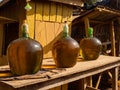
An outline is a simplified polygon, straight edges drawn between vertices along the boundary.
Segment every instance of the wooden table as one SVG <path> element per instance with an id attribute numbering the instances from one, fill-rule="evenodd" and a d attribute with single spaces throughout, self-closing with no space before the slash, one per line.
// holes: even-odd
<path id="1" fill-rule="evenodd" d="M 83 79 L 90 76 L 100 73 L 107 70 L 112 70 L 112 81 L 113 85 L 112 90 L 118 90 L 117 84 L 118 76 L 118 68 L 120 65 L 120 57 L 105 56 L 101 55 L 97 60 L 85 61 L 84 61 L 79 58 L 77 63 L 74 67 L 68 68 L 55 68 L 54 65 L 55 65 L 52 59 L 48 59 L 44 60 L 43 67 L 45 69 L 43 69 L 36 74 L 31 75 L 27 75 L 15 77 L 16 76 L 10 77 L 4 77 L 4 79 L 1 75 L 0 82 L 0 90 L 47 90 L 51 88 L 52 88 L 65 84 L 78 80 Z M 2 67 L 0 67 L 0 70 L 2 70 L 6 69 L 6 66 Z M 48 68 L 47 66 L 52 66 L 52 68 Z M 85 89 L 84 87 L 83 90 Z"/>

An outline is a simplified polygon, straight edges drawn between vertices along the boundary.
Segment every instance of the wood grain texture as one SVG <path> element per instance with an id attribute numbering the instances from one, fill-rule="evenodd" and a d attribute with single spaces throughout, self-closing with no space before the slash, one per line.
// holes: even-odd
<path id="1" fill-rule="evenodd" d="M 72 21 L 73 13 L 73 7 L 72 6 L 68 6 L 68 16 L 67 21 L 70 22 Z"/>
<path id="2" fill-rule="evenodd" d="M 41 43 L 43 47 L 44 51 L 44 58 L 48 58 L 52 57 L 51 49 L 54 42 L 61 38 L 62 36 L 63 24 L 61 23 L 48 22 L 36 21 L 35 35 L 35 39 Z"/>
<path id="3" fill-rule="evenodd" d="M 20 80 L 20 78 L 19 77 L 15 77 L 19 79 L 17 80 L 18 79 L 14 80 L 4 81 L 0 81 L 0 89 L 3 90 L 3 89 L 5 85 L 6 90 L 18 90 L 16 89 L 23 90 L 31 90 L 29 89 L 37 90 L 35 89 L 41 90 L 45 90 L 49 89 L 66 84 L 71 82 L 85 78 L 89 76 L 94 75 L 101 72 L 111 69 L 113 70 L 113 78 L 114 78 L 113 82 L 115 82 L 114 89 L 112 90 L 117 90 L 116 84 L 117 80 L 117 71 L 116 67 L 120 66 L 120 57 L 106 56 L 101 55 L 97 60 L 87 61 L 82 61 L 82 59 L 78 58 L 78 62 L 77 63 L 74 67 L 61 69 L 56 69 L 58 68 L 50 70 L 49 70 L 43 73 L 43 76 L 46 75 L 50 76 L 48 77 L 40 77 L 42 76 L 42 72 L 39 77 L 39 74 L 38 73 L 36 79 L 32 79 L 31 77 L 32 77 L 35 75 L 29 76 L 27 80 L 25 79 Z M 54 65 L 53 59 L 44 59 L 44 61 L 49 62 L 49 64 L 53 63 Z M 43 63 L 43 65 L 46 64 L 48 63 Z M 40 73 L 42 71 L 38 72 Z M 51 60 L 51 63 L 50 62 Z"/>
<path id="4" fill-rule="evenodd" d="M 50 19 L 50 3 L 46 2 L 48 3 L 43 3 L 43 21 L 49 21 Z"/>
<path id="5" fill-rule="evenodd" d="M 36 21 L 35 34 L 35 40 L 36 40 L 43 46 L 43 50 L 44 48 L 47 44 L 46 30 L 45 27 L 46 27 L 45 24 L 46 26 L 45 22 L 40 21 Z M 44 55 L 44 57 L 45 57 L 45 56 Z"/>
<path id="6" fill-rule="evenodd" d="M 50 7 L 50 21 L 51 21 L 55 22 L 56 20 L 56 9 L 57 11 L 56 7 L 56 3 L 51 2 Z"/>
<path id="7" fill-rule="evenodd" d="M 54 41 L 55 35 L 54 33 L 55 27 L 54 28 L 55 23 L 46 22 L 45 24 L 46 34 L 47 45 L 44 47 L 44 55 L 45 53 L 46 57 L 50 57 L 48 58 L 52 57 L 52 53 L 51 52 Z"/>
<path id="8" fill-rule="evenodd" d="M 114 23 L 115 22 L 111 21 L 110 26 L 110 32 L 111 38 L 110 36 L 111 40 L 111 44 L 112 48 L 111 46 L 112 51 L 112 55 L 115 56 L 116 56 L 116 51 L 115 40 L 115 36 Z"/>
<path id="9" fill-rule="evenodd" d="M 41 2 L 36 2 L 36 20 L 43 20 L 43 3 Z"/>
<path id="10" fill-rule="evenodd" d="M 57 4 L 57 15 L 56 22 L 62 22 L 62 4 Z"/>
<path id="11" fill-rule="evenodd" d="M 69 10 L 67 5 L 63 5 L 62 9 L 63 7 L 62 12 L 62 22 L 68 21 L 68 13 L 69 15 L 68 10 Z"/>

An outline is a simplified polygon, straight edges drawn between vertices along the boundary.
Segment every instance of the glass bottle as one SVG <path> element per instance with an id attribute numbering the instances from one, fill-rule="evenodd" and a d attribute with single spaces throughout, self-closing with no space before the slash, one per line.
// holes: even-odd
<path id="1" fill-rule="evenodd" d="M 54 43 L 52 48 L 52 52 L 53 58 L 55 62 L 57 67 L 62 68 L 66 68 L 74 66 L 76 64 L 78 55 L 79 53 L 79 46 L 78 42 L 69 36 L 68 31 L 68 26 L 67 22 L 66 22 L 63 28 L 63 37 Z"/>
<path id="2" fill-rule="evenodd" d="M 10 67 L 11 72 L 16 75 L 32 74 L 38 72 L 40 70 L 42 62 L 43 56 L 43 49 L 40 43 L 35 40 L 30 38 L 28 32 L 28 25 L 25 21 L 25 23 L 23 23 L 22 28 L 22 37 L 19 38 L 15 40 L 10 43 L 7 49 L 7 56 Z"/>
<path id="3" fill-rule="evenodd" d="M 101 41 L 95 37 L 93 35 L 93 28 L 89 28 L 88 33 L 88 37 L 84 38 L 80 41 L 80 55 L 81 55 L 83 59 L 88 60 L 96 60 L 99 56 L 101 51 L 102 45 Z"/>

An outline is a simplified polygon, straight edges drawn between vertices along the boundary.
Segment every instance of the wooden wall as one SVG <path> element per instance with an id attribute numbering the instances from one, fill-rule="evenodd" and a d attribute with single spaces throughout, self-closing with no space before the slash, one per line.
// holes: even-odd
<path id="1" fill-rule="evenodd" d="M 2 56 L 2 49 L 3 45 L 2 47 L 3 37 L 3 26 L 4 25 L 0 24 L 0 56 Z"/>
<path id="2" fill-rule="evenodd" d="M 2 51 L 3 49 L 1 48 L 5 47 L 3 45 L 3 36 L 4 38 L 3 33 L 3 26 L 4 25 L 0 24 L 0 66 L 3 65 L 7 64 L 7 60 L 5 55 L 2 55 Z"/>
<path id="3" fill-rule="evenodd" d="M 26 19 L 27 17 L 27 21 L 29 25 L 29 33 L 30 37 L 35 39 L 41 43 L 44 49 L 44 58 L 48 58 L 52 57 L 51 53 L 51 49 L 52 45 L 57 39 L 58 38 L 61 36 L 63 25 L 65 21 L 68 21 L 69 24 L 71 24 L 72 18 L 72 6 L 64 4 L 52 2 L 43 2 L 38 1 L 34 2 L 30 2 L 31 7 L 32 5 L 32 10 L 27 12 Z"/>
<path id="4" fill-rule="evenodd" d="M 14 20 L 17 21 L 19 17 L 19 12 L 18 11 L 21 6 L 15 3 L 17 2 L 14 0 L 10 0 L 10 1 L 1 7 L 0 8 L 0 16 L 6 17 Z"/>

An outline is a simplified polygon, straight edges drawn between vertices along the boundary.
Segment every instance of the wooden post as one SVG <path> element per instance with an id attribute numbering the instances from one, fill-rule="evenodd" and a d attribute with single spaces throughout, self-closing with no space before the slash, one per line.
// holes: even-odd
<path id="1" fill-rule="evenodd" d="M 87 83 L 86 82 L 86 78 L 80 80 L 81 82 L 80 86 L 81 85 L 82 85 L 80 89 L 78 90 L 86 90 Z"/>
<path id="2" fill-rule="evenodd" d="M 89 19 L 86 17 L 84 20 L 85 25 L 85 29 L 86 37 L 88 37 L 88 30 L 90 26 Z"/>
<path id="3" fill-rule="evenodd" d="M 87 84 L 88 86 L 92 87 L 92 76 L 90 76 L 86 78 Z"/>
<path id="4" fill-rule="evenodd" d="M 118 90 L 118 71 L 119 67 L 115 67 L 117 68 L 113 68 L 112 71 L 112 90 Z"/>
<path id="5" fill-rule="evenodd" d="M 98 78 L 98 80 L 95 87 L 97 90 L 98 88 L 101 80 L 102 74 L 101 72 Z"/>
<path id="6" fill-rule="evenodd" d="M 117 21 L 117 32 L 116 33 L 117 45 L 116 49 L 117 49 L 116 55 L 119 56 L 120 54 L 120 18 L 118 18 Z"/>
<path id="7" fill-rule="evenodd" d="M 90 19 L 86 17 L 85 19 L 84 17 L 85 29 L 86 37 L 88 37 L 88 30 L 90 26 L 89 20 Z M 92 88 L 92 76 L 91 76 L 87 78 L 87 85 L 91 86 Z"/>
<path id="8" fill-rule="evenodd" d="M 115 37 L 114 26 L 114 22 L 112 20 L 110 24 L 111 37 L 111 41 L 112 51 L 112 55 L 115 56 L 116 56 L 116 52 L 115 41 Z"/>

